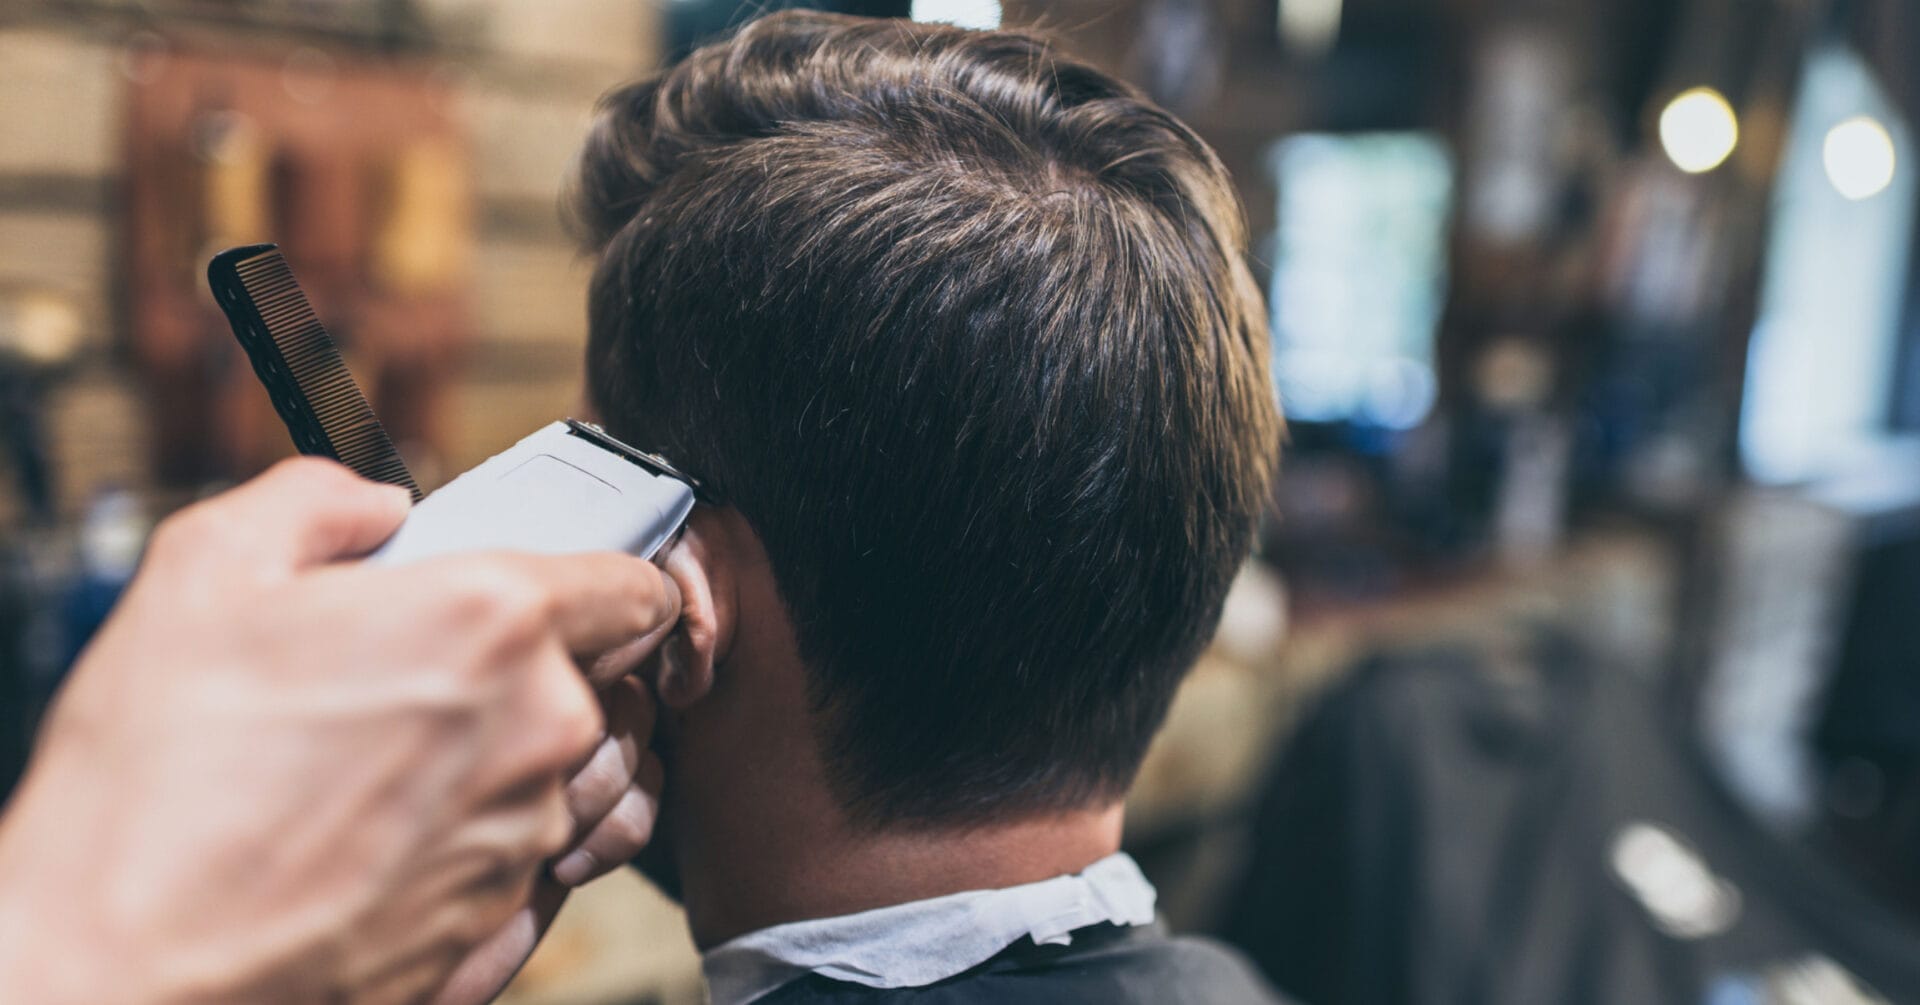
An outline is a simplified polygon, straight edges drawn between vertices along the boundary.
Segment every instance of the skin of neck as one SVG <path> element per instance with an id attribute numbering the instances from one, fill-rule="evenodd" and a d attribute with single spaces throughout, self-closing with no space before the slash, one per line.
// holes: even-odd
<path id="1" fill-rule="evenodd" d="M 665 703 L 660 727 L 668 772 L 657 840 L 667 840 L 695 941 L 704 950 L 748 932 L 784 923 L 842 915 L 964 891 L 1009 887 L 1079 872 L 1119 849 L 1123 817 L 1121 802 L 943 828 L 877 828 L 850 819 L 828 783 L 796 643 L 758 539 L 737 520 L 700 527 L 700 547 L 717 613 L 710 672 L 696 700 Z"/>

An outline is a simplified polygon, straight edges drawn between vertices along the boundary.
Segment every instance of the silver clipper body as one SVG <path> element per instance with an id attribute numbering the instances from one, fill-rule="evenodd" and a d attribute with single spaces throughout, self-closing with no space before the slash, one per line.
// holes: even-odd
<path id="1" fill-rule="evenodd" d="M 591 424 L 568 420 L 550 424 L 448 483 L 416 505 L 398 532 L 368 558 L 387 565 L 458 552 L 509 550 L 551 554 L 612 550 L 652 559 L 676 538 L 695 502 L 695 484 L 662 459 L 627 446 Z"/>

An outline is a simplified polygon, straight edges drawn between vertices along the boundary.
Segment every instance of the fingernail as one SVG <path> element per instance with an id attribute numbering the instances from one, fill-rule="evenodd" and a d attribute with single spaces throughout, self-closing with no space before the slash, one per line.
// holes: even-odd
<path id="1" fill-rule="evenodd" d="M 591 875 L 598 863 L 594 856 L 585 849 L 578 849 L 565 856 L 552 866 L 551 872 L 554 879 L 563 885 L 573 887 L 584 883 Z"/>

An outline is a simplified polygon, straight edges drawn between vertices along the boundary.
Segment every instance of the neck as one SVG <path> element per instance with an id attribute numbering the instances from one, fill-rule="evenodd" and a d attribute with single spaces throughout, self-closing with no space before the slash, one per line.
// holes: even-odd
<path id="1" fill-rule="evenodd" d="M 837 916 L 966 891 L 1005 888 L 1079 872 L 1119 849 L 1123 807 L 1117 802 L 1109 806 L 1053 814 L 959 830 L 885 831 L 854 829 L 837 821 L 808 837 L 784 828 L 758 828 L 759 848 L 729 857 L 722 876 L 704 868 L 685 872 L 687 903 L 697 943 L 704 949 L 745 933 L 787 922 Z"/>
<path id="2" fill-rule="evenodd" d="M 763 553 L 757 551 L 740 566 L 763 571 L 741 577 L 733 588 L 735 627 L 709 693 L 661 720 L 662 746 L 670 751 L 661 819 L 666 853 L 674 862 L 695 942 L 704 949 L 749 932 L 794 921 L 838 916 L 965 891 L 1004 888 L 1079 872 L 1119 848 L 1123 811 L 1121 800 L 1089 808 L 1038 814 L 962 828 L 881 829 L 854 825 L 835 796 L 822 756 L 818 715 L 801 713 L 814 705 L 795 640 Z M 749 531 L 732 540 L 755 542 Z"/>

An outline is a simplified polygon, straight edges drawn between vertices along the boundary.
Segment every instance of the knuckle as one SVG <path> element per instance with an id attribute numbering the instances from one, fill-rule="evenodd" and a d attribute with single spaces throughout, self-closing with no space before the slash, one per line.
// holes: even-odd
<path id="1" fill-rule="evenodd" d="M 653 815 L 650 807 L 642 800 L 629 799 L 622 802 L 609 816 L 604 824 L 611 838 L 625 849 L 636 851 L 645 846 L 651 838 Z"/>
<path id="2" fill-rule="evenodd" d="M 532 839 L 529 857 L 535 860 L 543 860 L 559 854 L 570 842 L 575 830 L 575 822 L 567 811 L 563 800 L 556 799 L 548 802 Z"/>
<path id="3" fill-rule="evenodd" d="M 577 803 L 599 802 L 604 806 L 607 795 L 620 792 L 632 780 L 622 777 L 618 762 L 597 752 L 595 756 L 576 774 L 569 784 L 569 793 Z"/>
<path id="4" fill-rule="evenodd" d="M 594 703 L 583 700 L 572 704 L 563 727 L 563 733 L 567 740 L 567 747 L 574 758 L 590 751 L 598 743 L 603 727 L 602 713 Z"/>
<path id="5" fill-rule="evenodd" d="M 534 583 L 516 572 L 510 563 L 494 559 L 476 559 L 457 570 L 461 585 L 454 599 L 457 620 L 487 637 L 502 643 L 526 642 L 542 634 L 550 621 L 549 604 L 544 592 Z"/>
<path id="6" fill-rule="evenodd" d="M 183 509 L 161 522 L 153 532 L 149 550 L 157 558 L 169 560 L 176 556 L 201 550 L 216 538 L 221 519 L 214 502 L 201 502 Z"/>
<path id="7" fill-rule="evenodd" d="M 278 481 L 296 485 L 309 490 L 322 490 L 354 485 L 362 481 L 338 462 L 311 456 L 296 456 L 276 462 L 268 471 L 266 477 Z"/>
<path id="8" fill-rule="evenodd" d="M 563 766 L 572 766 L 589 754 L 600 741 L 604 725 L 601 710 L 584 683 L 569 665 L 554 672 L 555 682 L 548 687 L 553 696 L 548 700 L 547 728 L 551 741 L 550 762 Z"/>

